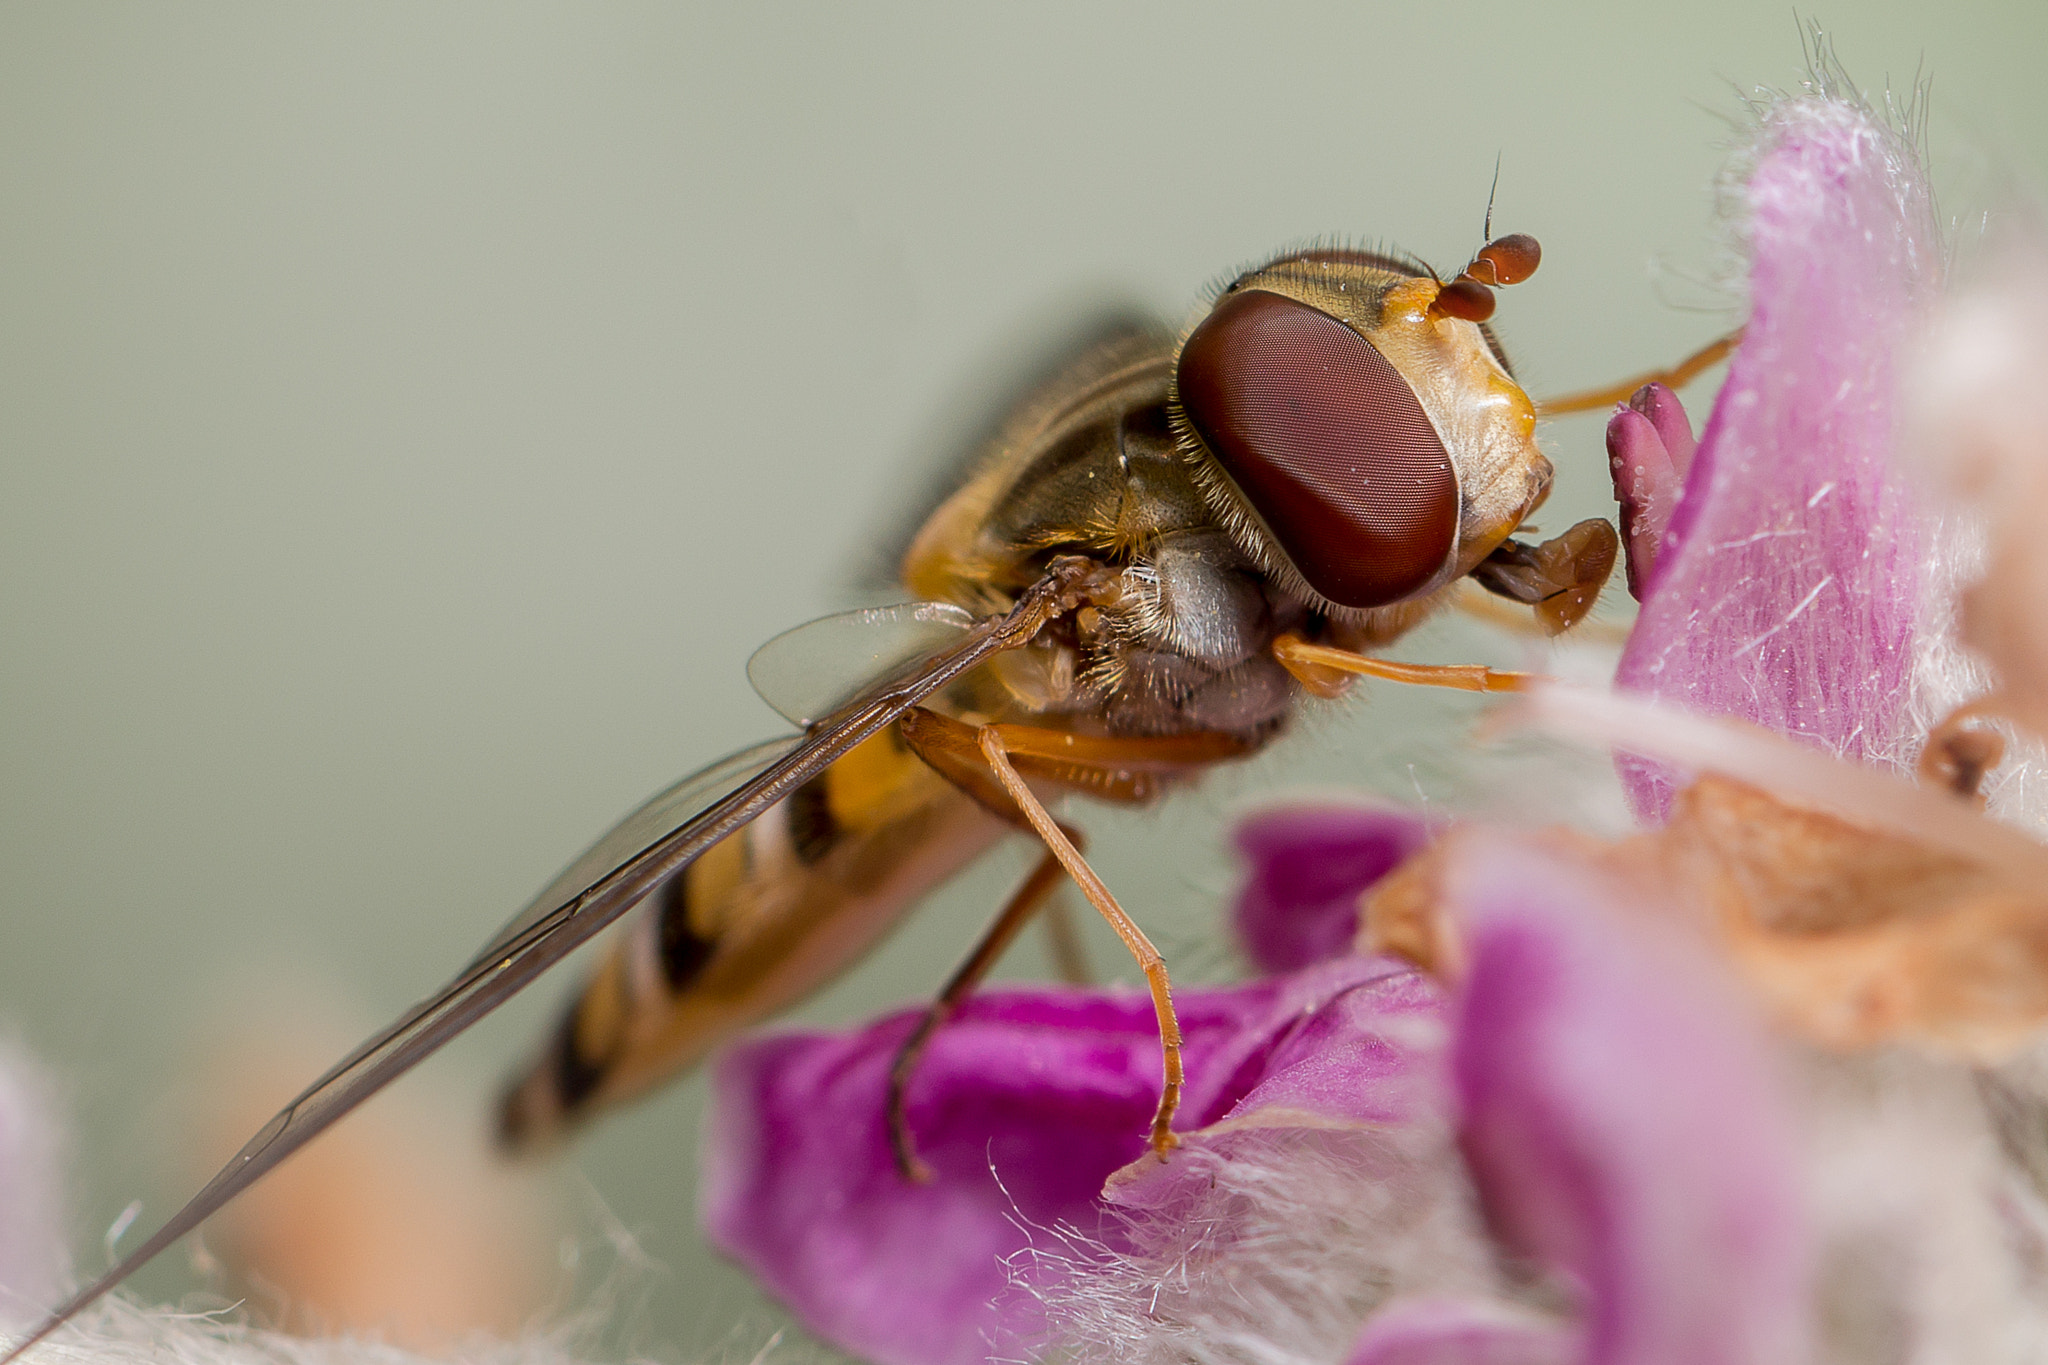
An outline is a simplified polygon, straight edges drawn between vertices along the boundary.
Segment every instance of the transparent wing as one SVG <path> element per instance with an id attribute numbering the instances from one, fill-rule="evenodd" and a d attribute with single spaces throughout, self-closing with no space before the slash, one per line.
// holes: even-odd
<path id="1" fill-rule="evenodd" d="M 678 781 L 628 815 L 573 861 L 478 951 L 466 970 L 475 970 L 496 958 L 552 912 L 566 904 L 722 796 L 746 782 L 801 742 L 801 736 L 789 736 L 764 742 L 731 755 Z"/>
<path id="2" fill-rule="evenodd" d="M 1027 643 L 1056 611 L 1074 573 L 1057 565 L 1005 615 L 952 634 L 951 645 L 875 685 L 818 721 L 802 737 L 751 748 L 685 781 L 647 803 L 581 856 L 452 979 L 351 1053 L 276 1114 L 184 1207 L 125 1259 L 58 1307 L 0 1358 L 7 1365 L 201 1222 L 291 1153 L 513 995 L 715 845 L 915 705 L 995 654 Z"/>
<path id="3" fill-rule="evenodd" d="M 976 621 L 964 608 L 949 603 L 914 602 L 847 612 L 818 619 L 775 636 L 756 651 L 747 664 L 748 679 L 764 701 L 796 725 L 808 726 L 840 705 L 877 677 L 889 676 L 905 666 L 954 644 Z"/>

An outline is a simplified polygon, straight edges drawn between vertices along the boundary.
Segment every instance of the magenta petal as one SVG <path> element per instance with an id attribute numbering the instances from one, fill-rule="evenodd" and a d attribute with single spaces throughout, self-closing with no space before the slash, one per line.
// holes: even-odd
<path id="1" fill-rule="evenodd" d="M 1767 1365 L 1804 1358 L 1810 1248 L 1800 1196 L 1798 1144 L 1760 1035 L 1700 950 L 1612 910 L 1611 893 L 1586 868 L 1504 837 L 1470 847 L 1453 872 L 1447 893 L 1469 930 L 1470 967 L 1453 1025 L 1452 1070 L 1463 1113 L 1460 1139 L 1490 1222 L 1508 1245 L 1562 1273 L 1581 1290 L 1591 1364 L 1655 1361 L 1670 1365 Z"/>
<path id="2" fill-rule="evenodd" d="M 1627 408 L 1645 417 L 1651 424 L 1674 472 L 1681 480 L 1686 477 L 1696 456 L 1698 445 L 1689 417 L 1677 395 L 1662 382 L 1643 385 L 1628 401 Z"/>
<path id="3" fill-rule="evenodd" d="M 1246 1343 L 1245 1359 L 1336 1361 L 1352 1346 L 1365 1313 L 1387 1297 L 1438 1290 L 1441 1276 L 1463 1289 L 1492 1283 L 1493 1252 L 1471 1212 L 1471 1193 L 1445 1114 L 1443 996 L 1429 980 L 1408 969 L 1378 975 L 1368 959 L 1351 957 L 1287 978 L 1266 1025 L 1249 1028 L 1238 1083 L 1213 1092 L 1212 1122 L 1183 1135 L 1183 1144 L 1163 1163 L 1147 1155 L 1112 1176 L 1104 1193 L 1116 1216 L 1102 1232 L 1040 1246 L 1019 1262 L 1019 1283 L 1054 1306 L 1058 1334 L 1042 1356 L 1070 1360 L 1220 1358 L 1232 1343 Z"/>
<path id="4" fill-rule="evenodd" d="M 1675 394 L 1661 384 L 1644 385 L 1610 420 L 1605 433 L 1611 473 L 1620 512 L 1628 587 L 1631 595 L 1642 601 L 1653 584 L 1655 567 L 1682 482 L 1696 449 L 1688 418 Z"/>
<path id="5" fill-rule="evenodd" d="M 1417 1067 L 1421 1056 L 1435 1057 L 1443 999 L 1434 983 L 1412 969 L 1351 957 L 1285 978 L 1268 1014 L 1269 1025 L 1263 1032 L 1253 1031 L 1238 1046 L 1249 1054 L 1236 1073 L 1236 1085 L 1220 1089 L 1208 1101 L 1205 1123 L 1246 1122 L 1272 1110 L 1318 1120 L 1389 1126 L 1409 1121 L 1418 1107 Z"/>
<path id="6" fill-rule="evenodd" d="M 1394 807 L 1335 806 L 1291 807 L 1261 812 L 1240 823 L 1233 837 L 1249 871 L 1235 909 L 1235 928 L 1244 951 L 1258 969 L 1267 973 L 1287 972 L 1352 951 L 1358 927 L 1360 894 L 1430 841 L 1430 825 L 1417 815 Z"/>
<path id="7" fill-rule="evenodd" d="M 1583 1347 L 1578 1334 L 1544 1319 L 1491 1302 L 1420 1298 L 1387 1306 L 1368 1322 L 1345 1365 L 1578 1365 Z"/>
<path id="8" fill-rule="evenodd" d="M 921 1155 L 936 1173 L 929 1185 L 910 1185 L 894 1171 L 881 1112 L 888 1069 L 916 1015 L 900 1013 L 852 1035 L 788 1034 L 744 1042 L 717 1065 L 713 1117 L 705 1135 L 702 1211 L 708 1234 L 819 1336 L 880 1365 L 965 1365 L 986 1360 L 999 1334 L 1042 1335 L 1028 1299 L 991 1309 L 1008 1284 L 1003 1262 L 1029 1240 L 1019 1223 L 1096 1225 L 1096 1197 L 1106 1174 L 1138 1155 L 1159 1086 L 1154 1015 L 1146 999 L 1001 995 L 978 997 L 934 1040 L 911 1091 L 910 1116 Z M 1228 1010 L 1183 1016 L 1191 1041 L 1236 1028 Z"/>
<path id="9" fill-rule="evenodd" d="M 1621 685 L 1708 712 L 1737 716 L 1857 759 L 1897 759 L 1907 736 L 1907 683 L 1922 618 L 1921 580 L 1929 533 L 1915 500 L 1891 467 L 1897 409 L 1895 370 L 1937 283 L 1939 250 L 1925 185 L 1906 143 L 1861 106 L 1817 98 L 1786 101 L 1769 112 L 1748 186 L 1751 316 L 1660 550 L 1657 575 L 1616 675 Z M 1631 772 L 1632 796 L 1644 814 L 1662 814 L 1670 791 L 1654 773 Z"/>
<path id="10" fill-rule="evenodd" d="M 920 1154 L 937 1176 L 927 1185 L 905 1183 L 892 1168 L 882 1111 L 888 1069 L 917 1014 L 898 1014 L 850 1035 L 797 1033 L 752 1040 L 729 1052 L 715 1068 L 713 1116 L 704 1141 L 703 1216 L 708 1232 L 818 1335 L 881 1365 L 961 1365 L 1028 1351 L 1046 1332 L 1042 1305 L 1032 1295 L 1010 1290 L 1007 1262 L 1032 1243 L 1033 1230 L 1065 1225 L 1093 1235 L 1104 1230 L 1099 1192 L 1110 1173 L 1139 1157 L 1160 1083 L 1156 1022 L 1148 996 L 1042 989 L 980 994 L 937 1034 L 910 1088 L 908 1112 Z M 1315 971 L 1234 990 L 1188 991 L 1177 996 L 1189 1076 L 1181 1113 L 1188 1127 L 1212 1122 L 1282 1070 L 1281 1089 L 1294 1104 L 1329 1098 L 1349 1112 L 1376 1104 L 1370 1090 L 1330 1094 L 1332 1078 L 1298 1056 L 1331 1002 L 1375 981 L 1415 979 L 1365 959 L 1349 959 Z"/>

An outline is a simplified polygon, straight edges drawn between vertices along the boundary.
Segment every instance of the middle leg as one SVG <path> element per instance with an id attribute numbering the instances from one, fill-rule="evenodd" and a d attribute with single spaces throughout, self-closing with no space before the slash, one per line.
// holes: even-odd
<path id="1" fill-rule="evenodd" d="M 1050 851 L 1126 945 L 1145 976 L 1150 989 L 1161 1038 L 1163 1081 L 1148 1140 L 1154 1152 L 1162 1157 L 1179 1142 L 1170 1128 L 1184 1082 L 1181 1033 L 1171 996 L 1171 986 L 1164 960 L 1146 935 L 1120 904 L 1011 764 L 1001 726 L 982 726 L 978 743 L 988 767 L 1030 821 Z"/>
<path id="2" fill-rule="evenodd" d="M 1147 979 L 1161 1031 L 1164 1081 L 1149 1140 L 1161 1154 L 1177 1143 L 1169 1127 L 1182 1087 L 1181 1038 L 1164 959 L 1085 861 L 1071 831 L 1055 822 L 1019 771 L 1020 767 L 1040 781 L 1119 802 L 1140 803 L 1153 798 L 1172 775 L 1245 753 L 1250 746 L 1238 736 L 1209 732 L 1129 737 L 1092 736 L 1007 722 L 977 726 L 919 707 L 900 721 L 906 743 L 934 769 L 1004 820 L 1030 827 L 1130 950 Z M 1012 901 L 984 941 L 990 963 L 1021 927 L 1031 911 Z M 980 948 L 961 970 L 953 1007 L 988 967 Z M 898 1159 L 908 1172 L 917 1170 L 901 1157 L 909 1150 L 906 1137 Z M 935 1029 L 946 1015 L 940 1013 L 929 1022 Z"/>
<path id="3" fill-rule="evenodd" d="M 1348 675 L 1364 675 L 1397 682 L 1479 692 L 1509 692 L 1525 690 L 1539 675 L 1491 669 L 1480 665 L 1445 665 L 1409 663 L 1375 658 L 1331 646 L 1312 644 L 1293 632 L 1281 635 L 1272 645 L 1272 655 L 1312 693 L 1328 698 L 1342 694 Z"/>

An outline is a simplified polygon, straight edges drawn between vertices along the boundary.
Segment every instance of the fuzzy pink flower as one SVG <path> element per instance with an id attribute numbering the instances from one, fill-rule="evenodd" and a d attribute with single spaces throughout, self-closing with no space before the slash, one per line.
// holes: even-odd
<path id="1" fill-rule="evenodd" d="M 883 1112 L 889 1069 L 917 1015 L 896 1014 L 849 1034 L 790 1033 L 759 1038 L 728 1053 L 715 1069 L 715 1115 L 704 1142 L 703 1218 L 713 1241 L 751 1270 L 818 1335 L 881 1365 L 967 1365 L 1044 1339 L 1049 1330 L 1040 1301 L 1009 1288 L 1009 1263 L 1031 1244 L 1034 1228 L 1104 1229 L 1111 1218 L 1100 1196 L 1110 1174 L 1140 1157 L 1158 1090 L 1158 1038 L 1151 1003 L 1143 993 L 1039 989 L 983 993 L 936 1035 L 908 1092 L 908 1116 L 921 1156 L 936 1174 L 929 1184 L 909 1183 L 894 1168 Z M 1413 972 L 1352 957 L 1302 973 L 1231 990 L 1185 992 L 1178 998 L 1188 1076 L 1181 1122 L 1195 1128 L 1275 1103 L 1367 1123 L 1399 1120 L 1398 1079 L 1409 1064 L 1403 1044 L 1382 1022 L 1432 1007 L 1436 993 Z"/>
<path id="2" fill-rule="evenodd" d="M 1443 849 L 1442 910 L 1462 927 L 1466 968 L 1454 991 L 1345 951 L 1360 892 L 1429 836 L 1408 817 L 1301 809 L 1260 817 L 1239 836 L 1252 868 L 1238 923 L 1252 959 L 1278 975 L 1252 986 L 1182 996 L 1190 1081 L 1179 1148 L 1163 1164 L 1141 1150 L 1158 1057 L 1148 1002 L 1131 995 L 1024 989 L 981 996 L 940 1034 L 912 1091 L 911 1122 L 936 1181 L 912 1186 L 894 1174 L 881 1116 L 888 1067 L 914 1016 L 900 1015 L 847 1035 L 791 1034 L 743 1046 L 720 1067 L 705 1198 L 712 1234 L 826 1339 L 884 1365 L 946 1365 L 1029 1356 L 1211 1362 L 1251 1357 L 1371 1365 L 1635 1365 L 1787 1365 L 1807 1358 L 1836 1290 L 1810 1210 L 1808 1155 L 1768 1042 L 1703 945 L 1653 926 L 1679 917 L 1650 889 L 1621 890 L 1590 862 L 1510 836 L 1468 832 Z M 1697 450 L 1677 399 L 1654 389 L 1617 417 L 1609 438 L 1643 618 L 1622 669 L 1634 688 L 1799 735 L 1847 756 L 1894 759 L 1904 753 L 1909 672 L 1928 619 L 1921 580 L 1927 524 L 1889 466 L 1895 355 L 1934 285 L 1933 237 L 1910 153 L 1862 105 L 1817 95 L 1771 107 L 1746 191 L 1754 305 L 1747 339 Z M 1669 797 L 1659 773 L 1635 774 L 1636 798 L 1652 813 Z"/>
<path id="3" fill-rule="evenodd" d="M 1339 805 L 1296 805 L 1266 810 L 1241 822 L 1232 837 L 1248 872 L 1235 907 L 1234 925 L 1239 943 L 1255 967 L 1265 973 L 1290 971 L 1351 952 L 1358 928 L 1360 896 L 1387 873 L 1428 844 L 1430 825 L 1415 813 L 1391 806 Z"/>
<path id="4" fill-rule="evenodd" d="M 1688 472 L 1682 469 L 1683 414 L 1618 414 L 1610 431 L 1619 491 L 1644 524 L 1626 527 L 1629 546 L 1661 541 L 1641 612 L 1616 677 L 1620 685 L 1698 710 L 1739 717 L 1854 759 L 1899 761 L 1911 748 L 1907 690 L 1917 644 L 1929 624 L 1926 565 L 1931 533 L 1919 502 L 1893 466 L 1901 351 L 1929 308 L 1940 278 L 1940 250 L 1925 182 L 1903 138 L 1855 103 L 1811 97 L 1773 106 L 1742 196 L 1750 251 L 1751 318 Z M 1685 481 L 1683 494 L 1660 532 L 1661 480 L 1632 472 L 1656 464 L 1648 425 Z M 1662 814 L 1670 783 L 1652 769 L 1630 768 L 1631 794 L 1644 814 Z"/>
<path id="5" fill-rule="evenodd" d="M 1698 447 L 1690 422 L 1677 396 L 1665 385 L 1655 383 L 1644 386 L 1613 417 L 1606 428 L 1606 442 L 1623 531 L 1627 587 L 1636 600 L 1643 601 L 1655 582 L 1655 571 L 1671 519 Z"/>
<path id="6" fill-rule="evenodd" d="M 1452 1067 L 1461 1116 L 1460 1142 L 1493 1228 L 1511 1248 L 1568 1279 L 1582 1297 L 1586 1362 L 1667 1362 L 1671 1365 L 1763 1365 L 1802 1358 L 1811 1248 L 1801 1200 L 1798 1141 L 1759 1029 L 1699 944 L 1660 935 L 1639 904 L 1627 908 L 1581 864 L 1499 836 L 1468 843 L 1451 873 L 1447 905 L 1467 929 L 1469 963 L 1455 1018 Z"/>
<path id="7" fill-rule="evenodd" d="M 1240 1304 L 1268 1305 L 1253 1317 L 1307 1319 L 1333 1362 L 1356 1336 L 1365 1360 L 1453 1360 L 1479 1339 L 1522 1360 L 1765 1362 L 1788 1359 L 1800 1333 L 1807 1251 L 1783 1109 L 1749 1021 L 1696 959 L 1631 929 L 1587 868 L 1503 841 L 1483 846 L 1459 867 L 1453 909 L 1473 928 L 1471 973 L 1452 1004 L 1418 974 L 1354 956 L 1236 990 L 1189 992 L 1180 999 L 1189 1075 L 1182 1146 L 1163 1163 L 1143 1152 L 1143 1132 L 1156 1092 L 1156 1037 L 1145 997 L 1042 989 L 984 994 L 939 1034 L 911 1092 L 910 1119 L 936 1180 L 915 1186 L 895 1173 L 882 1116 L 888 1069 L 915 1016 L 897 1015 L 850 1034 L 785 1034 L 730 1053 L 717 1071 L 718 1116 L 706 1141 L 706 1221 L 712 1235 L 826 1340 L 884 1365 L 961 1365 L 1040 1352 L 1095 1354 L 1139 1331 L 1166 1354 L 1179 1333 L 1224 1336 Z M 1503 1253 L 1564 1284 L 1579 1311 L 1565 1319 L 1530 1311 L 1495 1267 Z M 1450 1307 L 1418 1316 L 1409 1297 L 1434 1297 Z"/>

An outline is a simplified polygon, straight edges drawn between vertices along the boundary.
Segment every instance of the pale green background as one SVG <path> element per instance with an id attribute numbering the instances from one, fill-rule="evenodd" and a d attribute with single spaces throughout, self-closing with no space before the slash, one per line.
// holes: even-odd
<path id="1" fill-rule="evenodd" d="M 289 961 L 378 1018 L 424 991 L 603 824 L 676 774 L 773 728 L 740 668 L 760 638 L 851 600 L 869 547 L 1044 334 L 1094 306 L 1126 299 L 1177 316 L 1221 273 L 1316 233 L 1390 241 L 1455 267 L 1474 246 L 1497 153 L 1496 229 L 1534 232 L 1548 251 L 1539 276 L 1504 296 L 1499 330 L 1538 392 L 1603 381 L 1680 353 L 1729 322 L 1704 282 L 1726 269 L 1709 191 L 1742 87 L 1800 79 L 1801 32 L 1783 0 L 1662 6 L 1513 4 L 877 10 L 525 5 L 0 6 L 0 1017 L 66 1076 L 78 1119 L 77 1244 L 84 1253 L 132 1194 L 169 1211 L 155 1108 L 208 1008 Z M 1218 834 L 1229 808 L 1307 775 L 1444 798 L 1458 788 L 1431 705 L 1383 696 L 1312 726 L 1315 738 L 1143 818 L 1102 820 L 1101 866 L 1196 979 L 1229 970 L 1204 928 L 1230 881 Z M 2048 157 L 2048 6 L 1903 0 L 1820 12 L 1865 87 L 1933 75 L 1935 154 L 1950 208 L 1971 209 Z M 750 1352 L 774 1317 L 694 1240 L 690 1190 L 700 1082 L 607 1125 L 576 1154 L 594 1189 L 658 1261 L 639 1344 L 670 1359 L 711 1347 Z M 1020 856 L 1012 851 L 811 1012 L 838 1022 L 929 990 L 965 947 Z M 541 1023 L 529 1001 L 419 1077 L 419 1084 L 477 1094 Z M 1605 477 L 1596 421 L 1551 427 L 1563 521 L 1600 510 Z M 1426 656 L 1501 647 L 1448 632 L 1416 642 Z M 165 1295 L 191 1284 L 177 1256 L 144 1284 Z"/>

